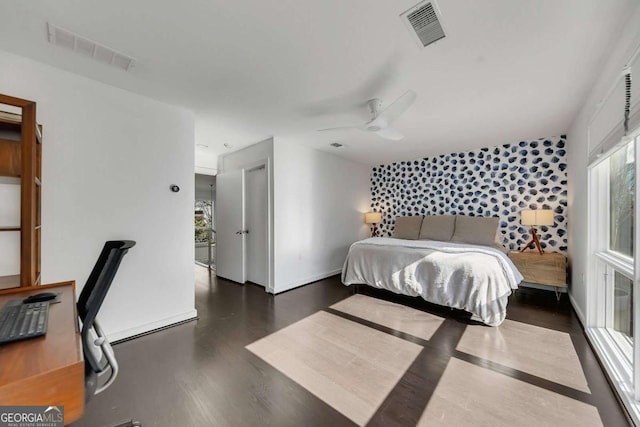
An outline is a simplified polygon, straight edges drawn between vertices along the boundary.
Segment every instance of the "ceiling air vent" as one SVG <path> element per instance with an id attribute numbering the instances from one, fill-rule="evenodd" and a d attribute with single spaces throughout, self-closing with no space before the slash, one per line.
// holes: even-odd
<path id="1" fill-rule="evenodd" d="M 441 15 L 439 10 L 434 1 L 422 2 L 399 15 L 409 30 L 412 36 L 421 47 L 425 47 L 445 37 L 444 30 L 441 23 Z"/>
<path id="2" fill-rule="evenodd" d="M 48 41 L 53 44 L 67 48 L 85 56 L 127 71 L 131 69 L 135 64 L 135 60 L 131 57 L 121 53 L 76 34 L 48 23 L 47 25 L 48 35 Z"/>

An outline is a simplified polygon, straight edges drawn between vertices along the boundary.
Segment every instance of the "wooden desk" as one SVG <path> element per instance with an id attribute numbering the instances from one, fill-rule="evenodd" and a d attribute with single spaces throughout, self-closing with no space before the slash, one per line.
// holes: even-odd
<path id="1" fill-rule="evenodd" d="M 76 311 L 75 282 L 65 282 L 56 284 L 0 291 L 0 307 L 9 300 L 47 291 L 54 292 L 61 292 L 61 302 L 50 305 L 47 334 L 41 337 L 0 345 L 0 405 L 45 405 L 64 406 L 65 425 L 77 420 L 82 416 L 84 408 L 84 365 L 81 336 L 78 330 L 78 323 Z"/>

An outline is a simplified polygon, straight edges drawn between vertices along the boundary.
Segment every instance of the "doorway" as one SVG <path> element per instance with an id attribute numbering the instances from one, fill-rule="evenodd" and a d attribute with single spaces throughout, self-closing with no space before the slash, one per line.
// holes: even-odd
<path id="1" fill-rule="evenodd" d="M 216 177 L 202 174 L 195 174 L 195 181 L 194 225 L 195 233 L 194 241 L 195 249 L 195 260 L 196 264 L 206 267 L 210 270 L 216 270 L 216 242 L 215 219 L 215 205 L 214 205 L 216 186 Z"/>

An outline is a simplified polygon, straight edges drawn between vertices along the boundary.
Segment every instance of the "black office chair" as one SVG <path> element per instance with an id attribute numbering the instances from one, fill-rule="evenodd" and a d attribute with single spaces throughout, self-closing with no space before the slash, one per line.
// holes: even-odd
<path id="1" fill-rule="evenodd" d="M 98 322 L 96 317 L 111 285 L 122 259 L 129 249 L 136 245 L 135 241 L 107 241 L 104 246 L 96 263 L 80 295 L 77 305 L 78 314 L 82 324 L 81 332 L 85 364 L 85 401 L 89 401 L 94 395 L 103 391 L 112 384 L 118 373 L 118 366 L 112 348 Z M 109 371 L 109 377 L 102 385 L 98 385 L 100 378 Z"/>

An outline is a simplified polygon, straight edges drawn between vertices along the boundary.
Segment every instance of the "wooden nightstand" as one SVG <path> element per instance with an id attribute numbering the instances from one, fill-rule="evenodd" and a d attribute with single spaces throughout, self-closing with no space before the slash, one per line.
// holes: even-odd
<path id="1" fill-rule="evenodd" d="M 520 272 L 524 277 L 522 285 L 526 287 L 528 283 L 553 287 L 559 300 L 561 291 L 566 291 L 567 284 L 566 275 L 566 258 L 563 254 L 557 253 L 546 253 L 542 254 L 533 251 L 524 253 L 516 252 L 510 252 L 509 256 Z"/>

